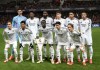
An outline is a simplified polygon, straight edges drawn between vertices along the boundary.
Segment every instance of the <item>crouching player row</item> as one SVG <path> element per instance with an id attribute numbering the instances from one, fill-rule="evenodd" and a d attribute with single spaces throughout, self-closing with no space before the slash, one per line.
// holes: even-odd
<path id="1" fill-rule="evenodd" d="M 18 34 L 21 40 L 19 48 L 20 48 L 20 61 L 19 62 L 22 62 L 23 60 L 23 47 L 25 47 L 26 43 L 28 45 L 30 52 L 30 54 L 32 58 L 32 63 L 34 63 L 34 56 L 33 43 L 31 38 L 31 34 L 32 34 L 31 30 L 26 27 L 25 21 L 22 21 L 21 24 L 21 28 L 19 29 L 13 28 L 11 22 L 9 22 L 7 23 L 7 27 L 4 31 L 3 33 L 5 44 L 4 55 L 5 53 L 5 61 L 3 62 L 8 62 L 8 48 L 10 48 L 11 44 L 14 49 L 15 58 L 15 62 L 18 62 L 18 57 L 17 48 L 17 43 L 16 32 Z"/>
<path id="2" fill-rule="evenodd" d="M 62 48 L 67 52 L 65 52 L 67 55 L 67 63 L 68 65 L 72 65 L 73 63 L 73 50 L 78 47 L 79 48 L 81 49 L 83 58 L 83 65 L 86 65 L 85 61 L 86 57 L 85 59 L 85 53 L 84 44 L 82 40 L 85 38 L 81 38 L 81 33 L 78 32 L 74 30 L 74 28 L 73 24 L 68 24 L 66 28 L 62 28 L 61 25 L 61 23 L 60 22 L 56 22 L 55 25 L 55 27 L 53 28 L 46 27 L 46 22 L 44 20 L 41 22 L 42 26 L 43 27 L 38 28 L 40 29 L 38 30 L 42 32 L 42 38 L 40 38 L 36 39 L 36 41 L 39 51 L 39 61 L 36 63 L 40 63 L 43 62 L 42 55 L 42 46 L 46 46 L 47 42 L 48 43 L 50 47 L 50 53 L 51 63 L 54 64 L 54 55 L 53 42 L 52 31 L 54 31 L 57 37 L 58 42 L 57 43 L 56 54 L 56 58 L 59 60 L 55 63 L 57 64 L 61 63 L 60 53 L 60 49 Z M 25 47 L 26 43 L 29 47 L 29 51 L 32 59 L 32 63 L 34 63 L 34 49 L 33 45 L 32 36 L 31 38 L 32 31 L 26 27 L 26 25 L 24 21 L 22 21 L 21 24 L 21 28 L 19 29 L 12 28 L 12 26 L 10 22 L 7 23 L 8 27 L 5 29 L 3 33 L 5 42 L 6 42 L 5 49 L 5 61 L 3 62 L 8 62 L 8 47 L 9 49 L 10 45 L 13 45 L 15 57 L 15 62 L 18 62 L 18 58 L 17 49 L 17 45 L 16 34 L 17 32 L 21 40 L 20 44 L 19 48 L 20 46 L 20 60 L 19 62 L 21 62 L 23 61 L 23 47 Z M 44 42 L 45 40 L 46 42 Z"/>
<path id="3" fill-rule="evenodd" d="M 79 31 L 74 30 L 74 28 L 73 24 L 68 24 L 68 26 L 67 26 L 69 31 L 70 39 L 70 50 L 69 48 L 70 52 L 70 61 L 67 62 L 67 64 L 72 65 L 73 63 L 73 52 L 75 48 L 80 48 L 81 52 L 82 51 L 83 65 L 86 65 L 85 60 L 85 48 L 84 44 L 83 39 L 81 36 L 81 33 L 77 32 Z"/>
<path id="4" fill-rule="evenodd" d="M 85 60 L 85 49 L 83 48 L 85 48 L 83 43 L 81 39 L 84 39 L 82 38 L 81 38 L 81 34 L 78 32 L 74 30 L 74 28 L 73 24 L 68 24 L 67 28 L 68 27 L 68 29 L 66 28 L 61 28 L 61 23 L 60 22 L 56 22 L 55 24 L 56 30 L 54 30 L 57 36 L 58 43 L 57 46 L 56 52 L 58 61 L 55 63 L 57 64 L 61 63 L 60 56 L 60 48 L 65 48 L 66 49 L 67 57 L 67 63 L 68 65 L 72 65 L 73 63 L 73 51 L 74 49 L 79 47 L 81 49 L 83 58 L 83 65 L 86 65 Z"/>

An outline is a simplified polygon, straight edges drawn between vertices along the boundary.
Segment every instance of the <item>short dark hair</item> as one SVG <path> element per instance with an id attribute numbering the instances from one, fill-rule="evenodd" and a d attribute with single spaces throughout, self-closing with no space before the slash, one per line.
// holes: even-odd
<path id="1" fill-rule="evenodd" d="M 76 13 L 72 11 L 68 12 L 71 13 L 75 14 Z"/>
<path id="2" fill-rule="evenodd" d="M 25 21 L 21 21 L 21 25 L 22 23 L 26 24 L 26 22 Z"/>
<path id="3" fill-rule="evenodd" d="M 20 10 L 24 10 L 22 8 L 18 8 L 17 11 Z"/>
<path id="4" fill-rule="evenodd" d="M 46 22 L 46 20 L 42 20 L 41 23 L 44 22 Z"/>
<path id="5" fill-rule="evenodd" d="M 87 12 L 83 11 L 82 13 L 86 13 L 87 16 Z"/>
<path id="6" fill-rule="evenodd" d="M 47 11 L 43 11 L 43 13 L 47 13 L 48 15 L 48 12 Z"/>
<path id="7" fill-rule="evenodd" d="M 9 23 L 13 24 L 12 23 L 9 19 L 9 21 L 7 21 L 7 25 Z"/>
<path id="8" fill-rule="evenodd" d="M 73 29 L 74 27 L 75 26 L 71 23 L 67 24 L 70 25 Z"/>
<path id="9" fill-rule="evenodd" d="M 55 25 L 57 24 L 61 25 L 61 23 L 60 22 L 56 22 Z"/>
<path id="10" fill-rule="evenodd" d="M 84 11 L 82 12 L 81 13 L 82 16 L 82 13 L 85 13 L 88 18 L 89 16 L 88 12 Z"/>
<path id="11" fill-rule="evenodd" d="M 56 14 L 59 13 L 61 14 L 61 11 L 56 11 Z"/>
<path id="12" fill-rule="evenodd" d="M 29 11 L 29 13 L 34 13 L 34 11 Z"/>
<path id="13" fill-rule="evenodd" d="M 43 20 L 40 22 L 45 21 L 46 23 L 46 20 Z"/>

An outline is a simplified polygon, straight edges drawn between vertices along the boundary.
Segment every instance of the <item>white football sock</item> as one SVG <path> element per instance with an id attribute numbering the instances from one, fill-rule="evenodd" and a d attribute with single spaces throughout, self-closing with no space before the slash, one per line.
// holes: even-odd
<path id="1" fill-rule="evenodd" d="M 50 56 L 53 61 L 54 59 L 54 49 L 52 45 L 49 49 L 50 53 Z"/>
<path id="2" fill-rule="evenodd" d="M 45 57 L 47 57 L 47 51 L 46 46 L 43 46 L 44 56 Z"/>
<path id="3" fill-rule="evenodd" d="M 91 60 L 93 56 L 93 50 L 92 46 L 89 46 L 89 50 L 90 58 Z"/>
<path id="4" fill-rule="evenodd" d="M 8 49 L 6 49 L 4 50 L 5 58 L 7 61 L 8 59 Z"/>

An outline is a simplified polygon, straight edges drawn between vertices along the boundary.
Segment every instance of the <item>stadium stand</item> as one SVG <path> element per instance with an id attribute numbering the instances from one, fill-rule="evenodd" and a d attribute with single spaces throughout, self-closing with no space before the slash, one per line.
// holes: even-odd
<path id="1" fill-rule="evenodd" d="M 17 1 L 19 2 L 11 0 L 10 2 L 2 4 L 0 2 L 0 14 L 1 12 L 0 17 L 0 25 L 5 25 L 7 21 L 12 19 L 12 17 L 16 15 L 16 9 L 20 8 L 19 7 L 23 9 L 25 13 L 23 14 L 26 16 L 28 15 L 28 11 L 32 10 L 34 11 L 38 11 L 38 12 L 37 16 L 40 17 L 41 17 L 42 12 L 41 11 L 45 10 L 52 11 L 52 13 L 50 13 L 50 16 L 54 18 L 55 12 L 55 11 L 61 9 L 59 10 L 65 11 L 64 14 L 65 14 L 69 11 L 75 10 L 73 11 L 77 12 L 77 10 L 79 10 L 77 14 L 80 14 L 80 12 L 86 10 L 88 13 L 89 11 L 89 16 L 93 21 L 93 23 L 100 23 L 100 12 L 99 14 L 100 10 L 100 2 L 96 1 L 91 1 L 93 0 L 89 1 L 85 2 L 87 1 L 81 1 L 69 0 L 71 1 L 67 0 L 64 0 L 64 3 L 62 5 L 62 9 L 60 6 L 60 2 L 61 4 L 60 0 L 48 0 L 48 2 L 45 0 L 41 1 L 43 0 L 37 0 L 31 1 L 25 0 Z M 62 17 L 66 17 L 68 16 L 64 16 Z M 94 12 L 95 11 L 97 12 Z"/>

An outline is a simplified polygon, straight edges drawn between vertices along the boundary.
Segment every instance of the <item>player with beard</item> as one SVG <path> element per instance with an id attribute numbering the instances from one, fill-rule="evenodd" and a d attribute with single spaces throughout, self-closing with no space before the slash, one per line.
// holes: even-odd
<path id="1" fill-rule="evenodd" d="M 45 20 L 46 22 L 46 27 L 49 28 L 53 27 L 53 19 L 52 18 L 48 16 L 48 12 L 47 11 L 43 11 L 43 16 L 40 20 L 40 28 L 42 26 L 41 23 L 42 20 Z M 44 55 L 45 59 L 47 59 L 47 49 L 45 43 L 43 47 Z M 53 32 L 52 35 L 53 37 Z"/>
<path id="2" fill-rule="evenodd" d="M 39 28 L 39 32 L 43 33 L 42 34 L 42 36 L 45 40 L 44 44 L 46 47 L 48 43 L 49 45 L 50 58 L 51 63 L 54 64 L 54 54 L 53 41 L 52 28 L 53 27 L 50 27 L 46 26 L 46 21 L 44 20 L 42 20 L 41 23 L 42 26 Z"/>
<path id="3" fill-rule="evenodd" d="M 30 11 L 29 15 L 30 17 L 26 20 L 26 24 L 28 27 L 32 32 L 32 36 L 31 36 L 34 43 L 36 43 L 34 41 L 36 38 L 38 32 L 39 22 L 39 18 L 35 17 L 35 15 L 33 11 Z M 29 53 L 29 57 L 25 60 L 29 60 L 30 58 L 30 51 L 28 49 Z M 28 48 L 29 48 L 29 47 L 28 46 Z M 38 55 L 37 54 L 37 56 L 38 56 Z M 38 58 L 37 57 L 37 59 L 38 59 Z"/>

